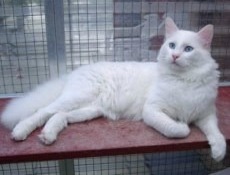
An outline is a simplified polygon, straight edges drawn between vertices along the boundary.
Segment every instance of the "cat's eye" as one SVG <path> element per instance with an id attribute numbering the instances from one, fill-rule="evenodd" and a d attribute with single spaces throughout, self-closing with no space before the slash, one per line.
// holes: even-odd
<path id="1" fill-rule="evenodd" d="M 176 45 L 176 44 L 172 42 L 170 43 L 169 44 L 169 48 L 174 49 L 175 49 Z"/>
<path id="2" fill-rule="evenodd" d="M 185 52 L 191 52 L 194 48 L 191 46 L 186 46 L 184 49 Z"/>

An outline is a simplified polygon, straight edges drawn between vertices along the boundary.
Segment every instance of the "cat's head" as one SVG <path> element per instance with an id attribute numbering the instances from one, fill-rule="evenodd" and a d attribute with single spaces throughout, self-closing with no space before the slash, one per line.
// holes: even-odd
<path id="1" fill-rule="evenodd" d="M 168 68 L 177 71 L 186 71 L 203 65 L 210 61 L 213 62 L 213 61 L 210 55 L 210 48 L 213 36 L 213 25 L 207 25 L 197 32 L 188 31 L 179 29 L 172 19 L 168 17 L 165 21 L 165 41 L 160 50 L 158 57 L 158 61 Z"/>

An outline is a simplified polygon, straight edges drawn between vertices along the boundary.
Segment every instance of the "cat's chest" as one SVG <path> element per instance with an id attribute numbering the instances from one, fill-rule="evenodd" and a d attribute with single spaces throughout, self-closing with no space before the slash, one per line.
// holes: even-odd
<path id="1" fill-rule="evenodd" d="M 202 91 L 201 89 L 197 89 L 188 85 L 180 85 L 176 84 L 169 87 L 164 88 L 166 87 L 160 89 L 162 98 L 163 99 L 166 101 L 168 101 L 169 104 L 175 104 L 175 106 L 182 107 L 190 106 L 195 103 L 195 102 L 200 101 L 198 97 L 200 97 L 201 91 Z"/>
<path id="2" fill-rule="evenodd" d="M 205 85 L 193 83 L 188 83 L 177 81 L 168 81 L 170 82 L 165 82 L 159 83 L 159 84 L 156 91 L 157 92 L 155 97 L 157 102 L 161 105 L 162 105 L 162 109 L 171 117 L 176 119 L 178 120 L 182 120 L 186 122 L 190 122 L 194 120 L 208 107 L 215 98 L 216 94 L 215 90 L 212 88 L 210 88 Z"/>

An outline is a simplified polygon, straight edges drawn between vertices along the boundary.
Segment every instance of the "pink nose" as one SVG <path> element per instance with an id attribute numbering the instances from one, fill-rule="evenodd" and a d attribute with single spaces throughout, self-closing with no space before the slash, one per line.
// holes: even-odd
<path id="1" fill-rule="evenodd" d="M 175 54 L 173 54 L 172 57 L 174 61 L 179 58 L 179 55 Z"/>

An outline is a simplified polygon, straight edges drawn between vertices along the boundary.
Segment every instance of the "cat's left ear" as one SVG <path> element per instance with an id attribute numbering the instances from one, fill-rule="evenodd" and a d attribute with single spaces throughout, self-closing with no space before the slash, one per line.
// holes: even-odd
<path id="1" fill-rule="evenodd" d="M 203 45 L 206 49 L 210 49 L 211 44 L 213 36 L 214 30 L 214 29 L 213 25 L 209 25 L 211 24 L 207 25 L 201 29 L 198 33 L 198 35 L 201 39 L 201 41 Z"/>

